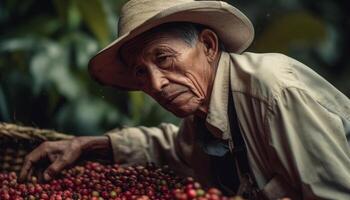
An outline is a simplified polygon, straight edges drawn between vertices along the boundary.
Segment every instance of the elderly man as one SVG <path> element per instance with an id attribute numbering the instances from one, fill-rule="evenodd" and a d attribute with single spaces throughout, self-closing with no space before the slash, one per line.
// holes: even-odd
<path id="1" fill-rule="evenodd" d="M 91 59 L 89 70 L 91 74 L 100 83 L 126 90 L 141 90 L 152 97 L 167 110 L 184 119 L 180 127 L 169 124 L 162 124 L 158 127 L 133 127 L 110 131 L 105 136 L 91 137 L 78 137 L 68 141 L 46 142 L 29 154 L 21 172 L 21 178 L 29 177 L 35 163 L 46 156 L 53 162 L 44 173 L 44 177 L 48 180 L 65 167 L 73 162 L 84 152 L 89 151 L 106 150 L 112 152 L 115 162 L 130 164 L 152 161 L 158 164 L 168 164 L 179 172 L 197 177 L 203 184 L 217 186 L 229 193 L 242 194 L 251 199 L 274 199 L 285 197 L 296 199 L 350 199 L 350 150 L 346 136 L 350 131 L 350 100 L 330 84 L 302 63 L 280 54 L 268 54 L 242 53 L 253 40 L 253 28 L 249 20 L 237 9 L 222 1 L 166 0 L 130 0 L 123 8 L 119 23 L 119 38 Z"/>

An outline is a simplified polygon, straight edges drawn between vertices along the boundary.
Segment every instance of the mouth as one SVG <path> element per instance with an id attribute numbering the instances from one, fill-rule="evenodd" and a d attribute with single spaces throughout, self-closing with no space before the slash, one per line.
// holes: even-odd
<path id="1" fill-rule="evenodd" d="M 187 92 L 188 90 L 189 89 L 184 89 L 180 91 L 178 91 L 176 92 L 167 96 L 164 96 L 164 105 L 167 105 L 172 103 L 174 99 L 175 99 L 182 94 Z"/>

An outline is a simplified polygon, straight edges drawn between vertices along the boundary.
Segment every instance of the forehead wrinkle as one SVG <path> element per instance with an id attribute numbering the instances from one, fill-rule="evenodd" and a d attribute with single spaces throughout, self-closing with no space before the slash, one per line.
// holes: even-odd
<path id="1" fill-rule="evenodd" d="M 169 42 L 168 44 L 169 39 L 170 38 L 165 36 L 162 36 L 158 37 L 146 38 L 148 39 L 144 41 L 144 44 L 142 48 L 143 52 L 150 52 L 156 49 L 160 48 L 165 47 L 169 48 Z"/>
<path id="2" fill-rule="evenodd" d="M 147 32 L 136 37 L 132 40 L 131 40 L 129 44 L 130 44 L 132 48 L 138 48 L 139 50 L 140 46 L 138 45 L 142 44 L 143 47 L 142 48 L 146 47 L 153 43 L 157 42 L 161 43 L 166 42 L 170 39 L 168 38 L 179 38 L 179 35 L 175 33 L 169 32 L 154 32 L 150 31 L 152 32 Z"/>
<path id="3" fill-rule="evenodd" d="M 153 53 L 153 51 L 158 49 L 163 48 L 170 50 L 171 48 L 172 47 L 167 44 L 168 42 L 170 37 L 176 37 L 175 35 L 167 34 L 169 35 L 159 34 L 149 34 L 145 35 L 142 35 L 127 43 L 125 45 L 123 48 L 122 52 L 126 53 L 134 58 L 132 60 L 134 64 L 137 61 L 141 58 L 145 58 Z"/>

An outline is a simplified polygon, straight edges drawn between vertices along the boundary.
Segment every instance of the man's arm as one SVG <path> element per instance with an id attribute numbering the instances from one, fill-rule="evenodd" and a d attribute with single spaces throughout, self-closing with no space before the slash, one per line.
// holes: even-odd
<path id="1" fill-rule="evenodd" d="M 177 127 L 171 124 L 162 123 L 159 127 L 132 127 L 114 130 L 107 133 L 103 136 L 86 136 L 78 137 L 68 140 L 48 142 L 44 142 L 37 148 L 27 155 L 20 174 L 22 180 L 30 178 L 34 169 L 36 163 L 43 159 L 48 158 L 51 162 L 50 166 L 44 171 L 44 179 L 49 180 L 63 169 L 72 164 L 81 156 L 85 154 L 97 156 L 101 156 L 104 158 L 110 158 L 118 163 L 127 165 L 136 164 L 143 164 L 147 162 L 153 162 L 159 165 L 169 165 L 179 173 L 186 175 L 192 175 L 192 172 L 181 157 L 183 144 L 178 139 L 178 132 L 186 131 L 182 129 L 179 131 Z"/>
<path id="2" fill-rule="evenodd" d="M 276 99 L 273 111 L 268 114 L 265 126 L 266 130 L 269 135 L 269 141 L 274 157 L 280 164 L 280 168 L 288 172 L 287 175 L 281 174 L 291 185 L 297 187 L 301 185 L 303 187 L 297 189 L 301 191 L 304 199 L 316 198 L 329 199 L 350 199 L 350 149 L 345 136 L 344 126 L 341 119 L 335 114 L 329 111 L 321 105 L 307 93 L 304 90 L 296 88 L 286 88 Z M 279 168 L 274 170 L 281 171 Z"/>
<path id="3" fill-rule="evenodd" d="M 113 151 L 114 162 L 128 164 L 133 164 L 149 162 L 153 162 L 159 165 L 169 165 L 179 173 L 182 173 L 190 176 L 192 173 L 188 165 L 184 161 L 181 150 L 182 147 L 181 140 L 178 138 L 179 134 L 184 134 L 183 126 L 179 131 L 179 128 L 172 124 L 163 123 L 157 127 L 134 127 L 124 128 L 120 130 L 112 130 L 106 134 L 110 139 L 111 144 Z"/>

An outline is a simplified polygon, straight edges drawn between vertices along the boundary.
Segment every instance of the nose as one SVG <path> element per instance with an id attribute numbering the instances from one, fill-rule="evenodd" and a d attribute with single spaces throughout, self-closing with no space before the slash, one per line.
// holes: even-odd
<path id="1" fill-rule="evenodd" d="M 159 70 L 156 66 L 152 66 L 151 68 L 150 66 L 149 79 L 150 83 L 149 81 L 150 88 L 152 92 L 158 92 L 162 91 L 163 87 L 167 85 L 168 83 L 168 81 L 161 70 Z"/>

